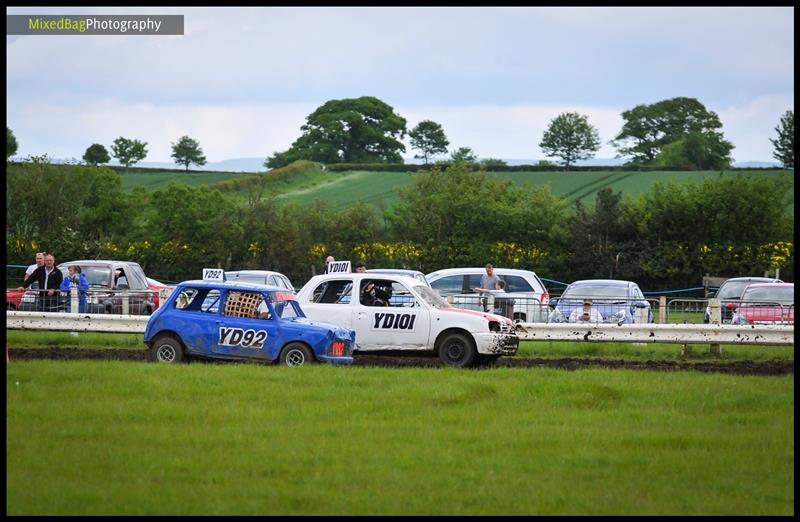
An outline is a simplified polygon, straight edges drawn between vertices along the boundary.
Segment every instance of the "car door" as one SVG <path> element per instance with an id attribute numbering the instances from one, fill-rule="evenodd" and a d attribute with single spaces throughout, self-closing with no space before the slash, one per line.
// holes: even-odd
<path id="1" fill-rule="evenodd" d="M 352 308 L 352 327 L 356 332 L 356 348 L 361 351 L 374 350 L 419 350 L 428 349 L 431 321 L 429 310 L 418 296 L 402 282 L 389 280 L 373 280 L 374 283 L 391 288 L 391 297 L 388 301 L 390 306 L 368 306 L 360 301 L 361 291 L 354 296 Z M 362 279 L 362 283 L 369 282 Z"/>
<path id="2" fill-rule="evenodd" d="M 353 278 L 343 275 L 321 281 L 304 299 L 300 304 L 302 309 L 307 317 L 313 320 L 328 323 L 347 328 L 352 328 L 352 305 L 351 301 L 352 295 Z"/>
<path id="3" fill-rule="evenodd" d="M 242 315 L 242 307 L 231 305 L 230 301 L 251 302 L 261 302 L 258 300 L 267 300 L 266 296 L 258 292 L 252 292 L 226 289 L 220 300 L 219 312 L 215 315 L 214 334 L 209 336 L 210 348 L 211 352 L 217 355 L 225 357 L 249 359 L 262 359 L 271 360 L 271 345 L 275 342 L 277 330 L 277 321 L 274 317 L 274 310 L 270 309 L 270 319 L 264 319 Z"/>

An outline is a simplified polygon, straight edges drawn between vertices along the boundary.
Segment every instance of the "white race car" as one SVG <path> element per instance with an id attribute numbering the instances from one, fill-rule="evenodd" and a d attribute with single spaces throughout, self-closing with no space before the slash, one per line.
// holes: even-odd
<path id="1" fill-rule="evenodd" d="M 406 276 L 381 273 L 336 273 L 313 276 L 297 294 L 297 299 L 308 318 L 356 330 L 356 352 L 396 350 L 420 351 L 425 350 L 434 351 L 446 365 L 461 367 L 489 364 L 502 355 L 513 355 L 518 351 L 519 338 L 510 319 L 498 315 L 452 307 L 433 290 L 419 281 Z"/>

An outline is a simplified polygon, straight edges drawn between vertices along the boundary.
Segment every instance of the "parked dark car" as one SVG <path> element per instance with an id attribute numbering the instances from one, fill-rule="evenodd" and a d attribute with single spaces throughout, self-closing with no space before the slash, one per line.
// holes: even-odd
<path id="1" fill-rule="evenodd" d="M 728 307 L 729 304 L 737 304 L 745 287 L 752 283 L 782 283 L 783 281 L 779 279 L 763 277 L 734 277 L 724 281 L 716 292 L 713 297 L 721 300 L 721 323 L 727 324 L 731 323 L 733 312 L 733 308 Z M 710 308 L 707 305 L 704 316 L 704 323 L 710 323 Z"/>

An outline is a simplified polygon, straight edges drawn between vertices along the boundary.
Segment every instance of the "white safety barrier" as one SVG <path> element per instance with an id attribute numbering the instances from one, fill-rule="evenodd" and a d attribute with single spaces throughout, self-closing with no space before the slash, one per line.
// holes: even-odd
<path id="1" fill-rule="evenodd" d="M 620 325 L 603 323 L 593 324 L 561 324 L 517 323 L 517 333 L 521 340 L 538 341 L 579 341 L 693 344 L 741 344 L 764 345 L 794 345 L 794 327 L 790 325 L 752 325 L 680 324 L 626 324 Z"/>
<path id="2" fill-rule="evenodd" d="M 521 340 L 540 341 L 636 342 L 641 343 L 712 344 L 794 345 L 794 327 L 785 325 L 752 325 L 748 326 L 734 325 L 696 324 L 565 324 L 517 323 L 517 333 Z M 143 333 L 149 317 L 111 314 L 80 314 L 7 311 L 7 329 L 119 333 Z"/>
<path id="3" fill-rule="evenodd" d="M 114 314 L 88 314 L 15 311 L 7 311 L 7 329 L 89 332 L 118 333 L 144 333 L 149 316 L 138 316 Z"/>

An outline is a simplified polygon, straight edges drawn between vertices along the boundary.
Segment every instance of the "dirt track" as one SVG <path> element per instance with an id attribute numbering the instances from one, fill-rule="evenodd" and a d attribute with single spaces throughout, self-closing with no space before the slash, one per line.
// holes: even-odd
<path id="1" fill-rule="evenodd" d="M 694 371 L 768 376 L 794 374 L 794 361 L 765 361 L 761 362 L 745 361 L 717 362 L 657 361 L 632 361 L 589 358 L 562 358 L 554 359 L 511 357 L 502 357 L 492 367 L 537 368 L 548 368 L 570 370 L 593 368 L 626 369 L 660 371 Z M 52 347 L 32 349 L 8 348 L 11 361 L 40 359 L 71 360 L 87 359 L 145 361 L 147 354 L 143 349 L 80 349 L 72 347 Z M 354 358 L 354 366 L 407 367 L 441 367 L 442 363 L 438 358 L 426 355 L 368 354 L 356 354 Z"/>

